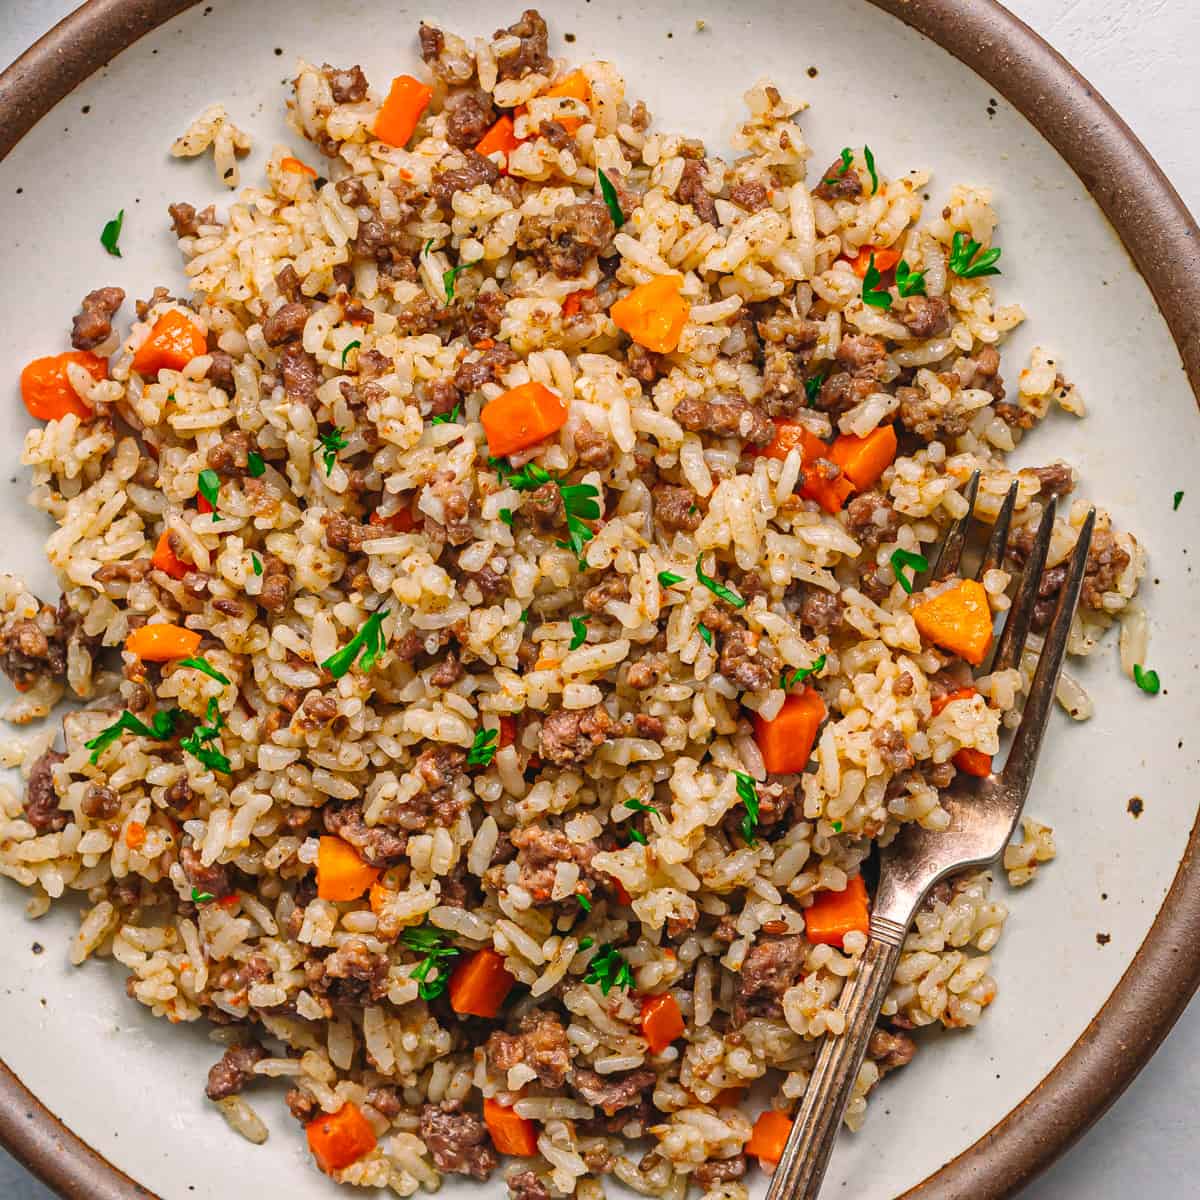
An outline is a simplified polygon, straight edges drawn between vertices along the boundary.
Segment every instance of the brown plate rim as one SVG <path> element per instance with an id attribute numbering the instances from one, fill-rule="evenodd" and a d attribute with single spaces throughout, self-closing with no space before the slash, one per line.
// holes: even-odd
<path id="1" fill-rule="evenodd" d="M 987 82 L 1035 126 L 1079 176 L 1107 216 L 1149 286 L 1172 333 L 1193 390 L 1200 398 L 1200 241 L 1195 220 L 1144 146 L 1096 90 L 1039 36 L 994 0 L 869 0 L 948 51 Z M 1014 1194 L 1065 1151 L 1116 1099 L 1158 1047 L 1200 983 L 1200 823 L 1198 817 L 1175 876 L 1154 923 L 1125 974 L 1083 1034 L 1036 1088 L 983 1137 L 906 1194 L 900 1200 L 997 1200 Z M 88 0 L 0 74 L 0 160 L 64 96 L 138 39 L 199 0 Z M 66 1200 L 158 1200 L 153 1194 L 103 1158 L 66 1127 L 0 1061 L 0 1144 Z"/>

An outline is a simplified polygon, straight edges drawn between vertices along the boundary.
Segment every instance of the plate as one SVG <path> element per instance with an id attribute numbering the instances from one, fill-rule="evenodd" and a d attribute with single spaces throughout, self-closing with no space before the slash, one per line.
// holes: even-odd
<path id="1" fill-rule="evenodd" d="M 543 3 L 557 56 L 612 59 L 661 124 L 726 148 L 746 89 L 763 75 L 812 103 L 803 121 L 818 166 L 866 140 L 889 173 L 929 167 L 933 204 L 958 180 L 993 187 L 1005 257 L 1000 299 L 1023 302 L 1031 319 L 1003 351 L 1010 386 L 1031 345 L 1051 346 L 1089 404 L 1086 422 L 1055 416 L 1020 449 L 1023 465 L 1065 457 L 1082 469 L 1083 488 L 1147 543 L 1151 564 L 1143 592 L 1164 692 L 1151 701 L 1119 674 L 1114 641 L 1079 673 L 1097 703 L 1094 719 L 1078 727 L 1057 713 L 1028 812 L 1056 828 L 1061 856 L 1011 902 L 1009 925 L 995 958 L 1001 993 L 977 1031 L 940 1036 L 873 1096 L 865 1130 L 840 1139 L 826 1193 L 875 1200 L 896 1196 L 1009 1195 L 1083 1131 L 1137 1071 L 1193 992 L 1199 975 L 1200 893 L 1192 858 L 1200 649 L 1193 635 L 1200 590 L 1188 553 L 1200 543 L 1200 492 L 1173 512 L 1172 493 L 1189 485 L 1200 446 L 1200 421 L 1186 369 L 1200 381 L 1200 345 L 1189 322 L 1200 308 L 1196 226 L 1136 140 L 1071 68 L 995 3 L 946 0 L 833 0 L 636 4 Z M 167 156 L 167 146 L 207 104 L 220 100 L 256 144 L 242 178 L 253 180 L 276 142 L 296 143 L 282 117 L 295 58 L 361 65 L 376 85 L 417 65 L 415 30 L 423 11 L 403 4 L 293 0 L 200 4 L 92 0 L 0 78 L 0 227 L 6 231 L 6 275 L 22 289 L 0 330 L 0 360 L 11 380 L 29 357 L 61 349 L 78 296 L 107 282 L 144 297 L 157 282 L 183 287 L 181 264 L 164 212 L 170 200 L 227 203 L 207 160 L 182 163 Z M 273 1136 L 262 1149 L 236 1139 L 203 1095 L 203 1078 L 216 1053 L 201 1028 L 170 1028 L 124 997 L 120 968 L 95 961 L 79 971 L 65 964 L 73 912 L 26 922 L 19 888 L 0 882 L 0 952 L 6 965 L 0 1003 L 0 1138 L 65 1196 L 224 1199 L 247 1194 L 246 1180 L 277 1179 L 299 1200 L 338 1194 L 315 1170 L 281 1103 L 259 1104 Z M 11 387 L 1 426 L 0 502 L 9 531 L 4 565 L 49 592 L 44 520 L 25 506 L 18 454 L 27 421 Z M 491 4 L 456 2 L 438 23 L 474 36 L 501 23 Z M 109 259 L 98 242 L 101 226 L 124 208 L 123 259 Z"/>

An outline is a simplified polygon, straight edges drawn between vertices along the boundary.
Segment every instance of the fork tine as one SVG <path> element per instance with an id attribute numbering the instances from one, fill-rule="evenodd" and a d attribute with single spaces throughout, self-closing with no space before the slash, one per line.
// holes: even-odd
<path id="1" fill-rule="evenodd" d="M 1013 513 L 1019 489 L 1019 482 L 1014 479 L 998 513 L 980 566 L 976 578 L 981 581 L 987 572 L 1001 566 L 1006 547 Z"/>
<path id="2" fill-rule="evenodd" d="M 1023 800 L 1030 784 L 1059 678 L 1074 614 L 1080 596 L 1096 515 L 1092 508 L 1083 524 L 1073 553 L 1068 577 L 1060 593 L 1052 623 L 1047 635 L 1021 719 L 1002 776 L 1005 786 L 1016 790 Z"/>
<path id="3" fill-rule="evenodd" d="M 1056 511 L 1056 498 L 1051 498 L 1043 514 L 1032 550 L 1027 560 L 1018 591 L 1008 615 L 991 669 L 995 672 L 1008 669 L 1019 664 L 1038 598 L 1038 591 L 1054 526 Z"/>
<path id="4" fill-rule="evenodd" d="M 952 524 L 935 557 L 925 582 L 936 582 L 944 579 L 957 571 L 971 520 L 980 481 L 980 471 L 976 470 L 971 476 L 964 494 L 968 506 L 966 513 Z"/>

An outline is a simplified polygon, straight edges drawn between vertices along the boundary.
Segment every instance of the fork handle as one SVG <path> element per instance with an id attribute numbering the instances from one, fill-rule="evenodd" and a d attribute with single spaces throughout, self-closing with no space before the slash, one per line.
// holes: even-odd
<path id="1" fill-rule="evenodd" d="M 906 929 L 891 920 L 873 919 L 870 935 L 856 974 L 844 990 L 839 1007 L 845 1018 L 844 1034 L 825 1038 L 785 1147 L 771 1181 L 766 1200 L 816 1200 L 866 1049 L 899 958 Z"/>

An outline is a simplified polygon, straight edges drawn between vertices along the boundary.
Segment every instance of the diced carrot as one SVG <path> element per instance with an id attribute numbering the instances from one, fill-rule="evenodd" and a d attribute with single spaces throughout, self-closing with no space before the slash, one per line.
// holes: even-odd
<path id="1" fill-rule="evenodd" d="M 217 903 L 224 908 L 234 908 L 241 898 L 240 893 L 235 891 L 218 899 Z"/>
<path id="2" fill-rule="evenodd" d="M 953 762 L 964 773 L 979 777 L 985 777 L 991 773 L 993 757 L 973 747 L 963 747 L 953 757 Z"/>
<path id="3" fill-rule="evenodd" d="M 374 510 L 369 517 L 369 525 L 387 528 L 397 532 L 411 532 L 418 523 L 410 505 L 400 509 L 386 517 Z"/>
<path id="4" fill-rule="evenodd" d="M 734 1086 L 723 1089 L 716 1094 L 710 1102 L 713 1107 L 721 1107 L 734 1106 L 740 1103 L 744 1091 L 744 1087 Z"/>
<path id="5" fill-rule="evenodd" d="M 869 928 L 869 906 L 866 886 L 860 874 L 849 878 L 846 888 L 840 892 L 825 891 L 818 893 L 813 903 L 804 913 L 807 937 L 809 942 L 842 946 L 845 934 L 852 932 L 867 933 Z"/>
<path id="6" fill-rule="evenodd" d="M 483 1106 L 484 1120 L 494 1146 L 499 1153 L 520 1157 L 531 1157 L 537 1154 L 537 1128 L 534 1122 L 517 1114 L 514 1110 L 491 1098 L 485 1098 Z"/>
<path id="7" fill-rule="evenodd" d="M 355 1104 L 348 1102 L 334 1114 L 322 1114 L 306 1125 L 306 1134 L 309 1147 L 320 1169 L 328 1174 L 344 1169 L 371 1152 L 377 1144 L 376 1134 L 371 1124 Z"/>
<path id="8" fill-rule="evenodd" d="M 967 579 L 918 605 L 912 613 L 917 628 L 926 639 L 958 655 L 974 666 L 980 665 L 987 653 L 992 637 L 992 616 L 984 587 L 976 580 Z"/>
<path id="9" fill-rule="evenodd" d="M 549 98 L 568 98 L 590 103 L 590 85 L 583 71 L 578 68 L 540 95 Z M 556 118 L 568 134 L 575 134 L 585 121 L 583 117 L 569 115 L 563 115 Z"/>
<path id="10" fill-rule="evenodd" d="M 312 178 L 316 178 L 317 174 L 316 170 L 296 158 L 288 156 L 283 158 L 280 162 L 280 168 L 285 171 L 289 172 L 302 174 Z"/>
<path id="11" fill-rule="evenodd" d="M 369 896 L 369 903 L 371 910 L 376 916 L 380 915 L 387 904 L 397 893 L 377 880 L 370 885 Z"/>
<path id="12" fill-rule="evenodd" d="M 791 1131 L 793 1122 L 786 1114 L 774 1109 L 769 1109 L 759 1114 L 753 1127 L 751 1137 L 745 1147 L 746 1153 L 756 1156 L 762 1164 L 775 1164 L 779 1162 Z"/>
<path id="13" fill-rule="evenodd" d="M 202 638 L 201 632 L 175 625 L 162 623 L 141 626 L 128 634 L 124 649 L 143 661 L 164 662 L 195 655 Z"/>
<path id="14" fill-rule="evenodd" d="M 190 565 L 175 554 L 171 546 L 168 531 L 164 530 L 157 542 L 156 547 L 151 559 L 153 567 L 166 573 L 176 579 L 182 579 L 192 569 Z"/>
<path id="15" fill-rule="evenodd" d="M 583 299 L 596 296 L 595 289 L 583 289 L 570 293 L 565 299 L 562 306 L 562 316 L 571 317 L 577 315 L 580 311 Z"/>
<path id="16" fill-rule="evenodd" d="M 20 384 L 22 399 L 30 415 L 40 420 L 57 420 L 72 412 L 84 420 L 90 420 L 95 414 L 76 393 L 68 380 L 67 367 L 72 363 L 82 366 L 97 382 L 107 377 L 107 360 L 87 351 L 72 351 L 33 360 L 21 371 Z"/>
<path id="17" fill-rule="evenodd" d="M 951 703 L 963 699 L 968 699 L 978 694 L 976 688 L 969 686 L 965 686 L 931 699 L 932 716 L 937 716 Z"/>
<path id="18" fill-rule="evenodd" d="M 755 740 L 762 754 L 767 771 L 776 774 L 788 774 L 802 772 L 808 763 L 818 731 L 827 714 L 826 706 L 819 693 L 811 687 L 806 687 L 801 693 L 788 695 L 778 714 L 770 720 L 765 720 L 756 714 L 754 718 Z"/>
<path id="19" fill-rule="evenodd" d="M 615 896 L 619 904 L 626 906 L 630 905 L 631 901 L 631 896 L 621 881 L 614 876 L 610 876 L 612 883 Z"/>
<path id="20" fill-rule="evenodd" d="M 474 148 L 478 154 L 487 157 L 496 152 L 503 152 L 506 158 L 523 142 L 515 136 L 513 118 L 507 114 L 501 116 L 488 130 Z M 501 169 L 506 172 L 506 168 Z"/>
<path id="21" fill-rule="evenodd" d="M 432 88 L 409 75 L 400 75 L 393 80 L 389 93 L 374 122 L 373 131 L 377 138 L 391 145 L 402 148 L 406 146 L 432 97 Z"/>
<path id="22" fill-rule="evenodd" d="M 181 370 L 194 358 L 207 352 L 207 344 L 204 332 L 190 319 L 179 310 L 171 309 L 158 318 L 149 335 L 135 353 L 132 363 L 133 370 L 144 377 L 155 377 L 162 368 Z"/>
<path id="23" fill-rule="evenodd" d="M 490 1018 L 496 1016 L 516 981 L 504 964 L 503 957 L 492 948 L 486 947 L 471 955 L 458 965 L 451 976 L 448 989 L 452 1008 L 456 1013 Z"/>
<path id="24" fill-rule="evenodd" d="M 355 848 L 341 838 L 334 836 L 321 836 L 319 840 L 317 864 L 317 889 L 319 898 L 337 902 L 351 901 L 360 898 L 380 876 L 381 869 L 365 863 Z"/>
<path id="25" fill-rule="evenodd" d="M 495 347 L 496 343 L 494 339 L 490 338 L 484 338 L 477 342 L 473 343 L 473 347 L 478 350 L 483 351 L 488 350 Z"/>
<path id="26" fill-rule="evenodd" d="M 517 730 L 517 724 L 515 718 L 508 716 L 499 716 L 499 729 L 498 748 L 503 748 L 514 743 Z"/>
<path id="27" fill-rule="evenodd" d="M 802 463 L 828 454 L 829 447 L 804 425 L 798 422 L 780 420 L 775 422 L 775 433 L 772 441 L 763 447 L 752 450 L 750 454 L 782 460 L 795 448 L 800 448 Z"/>
<path id="28" fill-rule="evenodd" d="M 841 468 L 844 476 L 850 480 L 856 490 L 866 490 L 874 484 L 894 459 L 897 451 L 897 436 L 893 425 L 885 425 L 877 428 L 864 437 L 843 435 L 836 438 L 829 450 L 828 457 Z"/>
<path id="29" fill-rule="evenodd" d="M 529 448 L 555 433 L 566 423 L 568 410 L 565 402 L 541 383 L 531 381 L 510 389 L 484 406 L 480 416 L 485 432 L 490 456 L 500 457 Z"/>
<path id="30" fill-rule="evenodd" d="M 853 484 L 843 474 L 830 481 L 821 476 L 818 469 L 805 471 L 805 481 L 799 490 L 801 496 L 817 502 L 823 510 L 834 516 L 838 513 L 854 490 Z"/>
<path id="31" fill-rule="evenodd" d="M 134 850 L 140 849 L 146 841 L 147 833 L 145 825 L 136 821 L 130 821 L 126 828 L 124 840 L 127 847 Z"/>
<path id="32" fill-rule="evenodd" d="M 656 353 L 670 353 L 676 349 L 691 308 L 680 294 L 683 283 L 682 276 L 675 274 L 657 276 L 647 283 L 637 287 L 611 306 L 610 314 L 614 322 L 636 342 Z"/>
<path id="33" fill-rule="evenodd" d="M 899 263 L 901 256 L 900 252 L 892 249 L 874 247 L 868 245 L 861 248 L 857 256 L 852 262 L 852 268 L 854 272 L 860 279 L 864 279 L 869 268 L 872 255 L 874 256 L 876 269 L 881 273 L 892 269 Z"/>
<path id="34" fill-rule="evenodd" d="M 555 668 L 561 663 L 562 659 L 545 656 L 540 656 L 534 663 L 533 670 L 547 670 Z"/>
<path id="35" fill-rule="evenodd" d="M 643 1001 L 641 1015 L 642 1032 L 652 1054 L 660 1053 L 675 1040 L 684 1034 L 685 1024 L 678 1004 L 672 993 L 668 992 L 648 997 Z"/>

